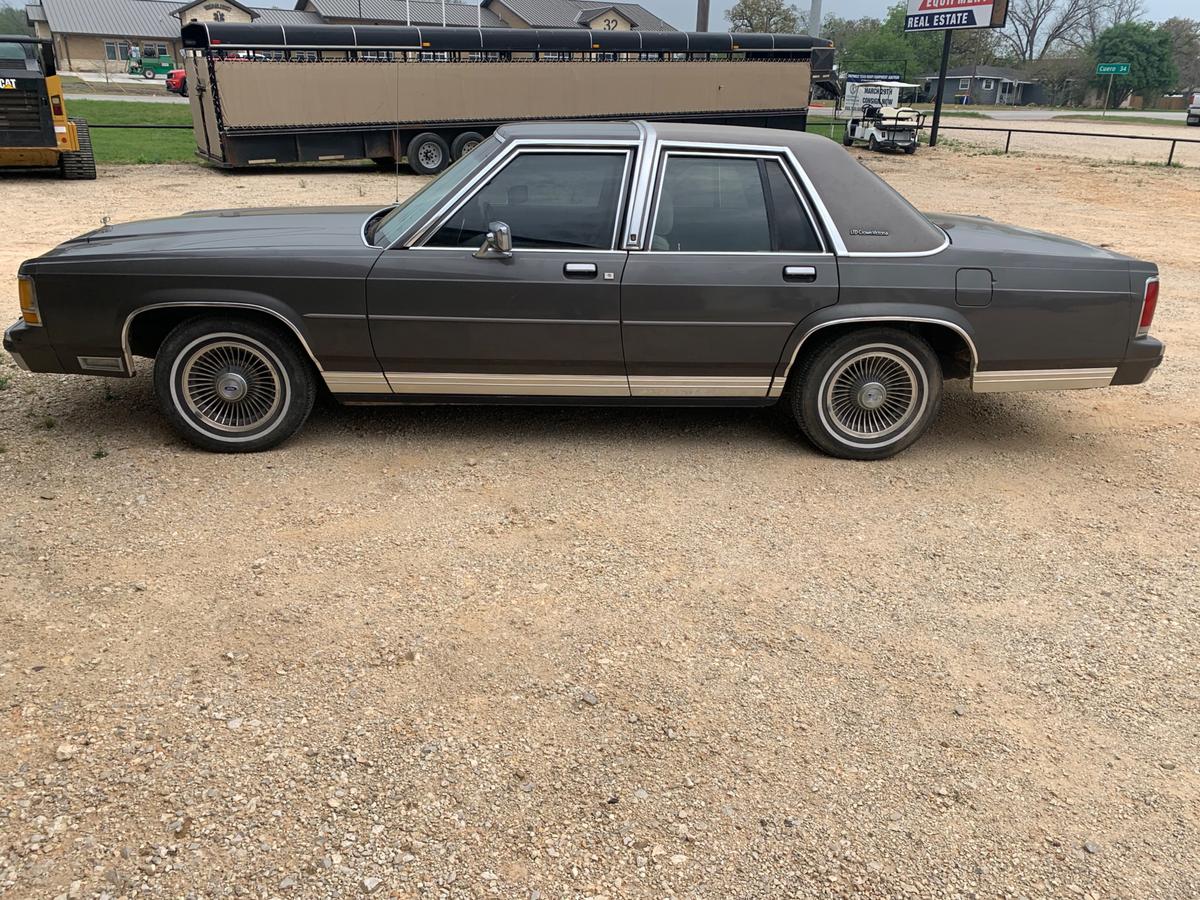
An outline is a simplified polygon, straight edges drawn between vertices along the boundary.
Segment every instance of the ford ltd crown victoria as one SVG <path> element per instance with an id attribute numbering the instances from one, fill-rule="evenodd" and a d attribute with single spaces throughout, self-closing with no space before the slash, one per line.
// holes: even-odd
<path id="1" fill-rule="evenodd" d="M 877 460 L 916 442 L 938 413 L 945 379 L 966 379 L 977 392 L 1103 387 L 1144 383 L 1163 358 L 1163 345 L 1148 334 L 1159 291 L 1156 265 L 1068 239 L 970 216 L 922 214 L 832 140 L 802 133 L 699 125 L 618 122 L 505 125 L 405 202 L 381 209 L 353 207 L 221 210 L 98 228 L 21 265 L 19 275 L 21 319 L 5 332 L 4 348 L 31 371 L 132 377 L 137 357 L 153 358 L 154 387 L 164 414 L 184 438 L 211 451 L 253 451 L 275 446 L 302 427 L 321 383 L 344 403 L 784 404 L 813 446 L 839 457 Z"/>

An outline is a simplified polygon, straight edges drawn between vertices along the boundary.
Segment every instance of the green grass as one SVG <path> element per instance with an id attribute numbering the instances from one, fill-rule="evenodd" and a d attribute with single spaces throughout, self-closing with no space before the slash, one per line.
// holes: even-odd
<path id="1" fill-rule="evenodd" d="M 1052 121 L 1102 122 L 1115 123 L 1123 126 L 1130 125 L 1147 125 L 1187 127 L 1185 119 L 1174 119 L 1124 116 L 1120 115 L 1103 116 L 1096 114 L 1056 115 Z"/>
<path id="2" fill-rule="evenodd" d="M 197 162 L 194 133 L 190 130 L 114 129 L 93 128 L 91 133 L 97 162 L 101 164 L 143 164 Z M 87 99 L 67 101 L 69 116 L 83 118 L 91 124 L 153 124 L 192 125 L 190 107 L 185 105 Z"/>
<path id="3" fill-rule="evenodd" d="M 831 138 L 836 141 L 841 142 L 845 129 L 845 125 L 841 122 L 834 124 L 829 120 L 825 120 L 814 118 L 810 118 L 807 123 L 806 131 L 815 134 Z"/>

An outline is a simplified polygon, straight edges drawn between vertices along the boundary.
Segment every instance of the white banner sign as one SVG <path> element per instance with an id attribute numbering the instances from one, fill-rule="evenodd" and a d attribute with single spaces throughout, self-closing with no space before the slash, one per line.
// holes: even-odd
<path id="1" fill-rule="evenodd" d="M 868 105 L 881 107 L 898 105 L 900 91 L 900 87 L 896 86 L 874 83 L 860 83 L 848 80 L 845 87 L 844 108 L 850 113 L 856 115 L 862 112 L 863 108 Z"/>
<path id="2" fill-rule="evenodd" d="M 905 31 L 920 31 L 1003 27 L 1006 23 L 1008 0 L 908 0 Z"/>

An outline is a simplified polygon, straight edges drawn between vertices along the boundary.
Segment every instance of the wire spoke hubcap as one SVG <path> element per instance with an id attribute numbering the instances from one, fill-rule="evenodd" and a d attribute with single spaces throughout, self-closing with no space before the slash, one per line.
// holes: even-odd
<path id="1" fill-rule="evenodd" d="M 890 436 L 910 423 L 920 400 L 920 379 L 911 361 L 905 356 L 887 349 L 873 348 L 845 357 L 827 379 L 824 400 L 826 413 L 839 430 L 856 439 L 866 441 L 878 441 Z"/>
<path id="2" fill-rule="evenodd" d="M 268 356 L 255 346 L 237 341 L 228 340 L 202 345 L 187 357 L 181 372 L 182 393 L 189 410 L 207 427 L 224 432 L 247 432 L 258 428 L 275 416 L 281 405 L 283 394 L 279 372 Z"/>

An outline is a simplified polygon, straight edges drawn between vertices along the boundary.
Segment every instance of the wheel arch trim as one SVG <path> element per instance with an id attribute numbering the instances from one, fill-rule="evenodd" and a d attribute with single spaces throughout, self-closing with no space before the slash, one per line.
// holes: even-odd
<path id="1" fill-rule="evenodd" d="M 972 381 L 979 364 L 979 354 L 973 338 L 965 326 L 948 319 L 935 315 L 881 314 L 846 315 L 812 324 L 803 330 L 799 339 L 791 351 L 788 361 L 782 372 L 774 377 L 767 396 L 774 398 L 781 397 L 791 371 L 802 348 L 815 333 L 832 326 L 864 323 L 885 324 L 892 322 L 927 324 L 945 327 L 957 333 L 965 342 L 971 354 L 971 375 Z M 804 327 L 802 322 L 798 329 Z"/>
<path id="2" fill-rule="evenodd" d="M 121 329 L 121 346 L 127 372 L 133 374 L 133 359 L 129 338 L 133 322 L 140 314 L 154 310 L 170 308 L 191 308 L 211 310 L 249 310 L 268 314 L 286 325 L 299 342 L 319 372 L 323 373 L 324 369 L 298 325 L 281 312 L 264 305 L 240 301 L 209 301 L 187 300 L 151 303 L 138 307 L 127 314 Z"/>

